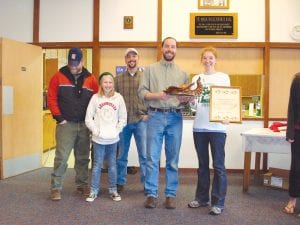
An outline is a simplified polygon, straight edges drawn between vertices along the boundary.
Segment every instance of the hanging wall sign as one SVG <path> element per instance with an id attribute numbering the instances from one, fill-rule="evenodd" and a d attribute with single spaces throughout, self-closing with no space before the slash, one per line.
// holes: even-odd
<path id="1" fill-rule="evenodd" d="M 115 74 L 118 75 L 124 72 L 125 70 L 126 72 L 127 66 L 116 66 L 116 70 Z"/>
<path id="2" fill-rule="evenodd" d="M 123 23 L 123 28 L 126 29 L 133 29 L 133 16 L 124 16 Z"/>
<path id="3" fill-rule="evenodd" d="M 238 13 L 190 13 L 190 38 L 238 38 Z"/>

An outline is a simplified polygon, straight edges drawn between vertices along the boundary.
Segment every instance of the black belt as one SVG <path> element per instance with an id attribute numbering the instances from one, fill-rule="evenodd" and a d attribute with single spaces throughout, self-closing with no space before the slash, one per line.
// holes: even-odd
<path id="1" fill-rule="evenodd" d="M 162 113 L 171 112 L 178 112 L 176 113 L 181 112 L 181 109 L 173 108 L 157 108 L 149 107 L 149 110 L 157 112 L 164 112 Z"/>

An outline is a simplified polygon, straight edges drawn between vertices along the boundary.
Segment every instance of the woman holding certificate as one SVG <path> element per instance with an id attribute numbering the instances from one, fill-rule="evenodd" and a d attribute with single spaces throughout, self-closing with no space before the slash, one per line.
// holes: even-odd
<path id="1" fill-rule="evenodd" d="M 209 122 L 210 100 L 210 86 L 230 86 L 230 80 L 228 75 L 224 73 L 216 71 L 215 67 L 217 59 L 217 52 L 215 48 L 211 47 L 207 47 L 202 50 L 201 57 L 201 62 L 204 68 L 204 72 L 193 77 L 193 82 L 196 82 L 200 76 L 203 87 L 202 95 L 195 100 L 191 105 L 192 108 L 196 109 L 196 115 L 193 126 L 193 133 L 194 143 L 197 153 L 199 166 L 198 171 L 198 181 L 196 191 L 195 199 L 187 204 L 190 208 L 207 207 L 211 202 L 211 207 L 209 213 L 211 215 L 220 215 L 224 209 L 225 203 L 225 198 L 227 190 L 227 176 L 225 166 L 225 151 L 226 129 L 225 125 L 229 123 L 228 121 L 216 122 Z M 209 154 L 209 145 L 210 147 L 214 170 L 214 176 L 212 185 L 211 200 L 209 195 L 210 185 Z"/>

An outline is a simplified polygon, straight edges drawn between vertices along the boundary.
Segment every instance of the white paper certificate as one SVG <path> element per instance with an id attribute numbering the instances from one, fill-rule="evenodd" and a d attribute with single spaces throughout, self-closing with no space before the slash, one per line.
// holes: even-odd
<path id="1" fill-rule="evenodd" d="M 241 121 L 241 88 L 239 87 L 233 87 L 215 86 L 211 86 L 210 89 L 210 121 L 213 122 L 220 122 L 225 120 L 231 122 L 236 123 L 240 123 Z"/>

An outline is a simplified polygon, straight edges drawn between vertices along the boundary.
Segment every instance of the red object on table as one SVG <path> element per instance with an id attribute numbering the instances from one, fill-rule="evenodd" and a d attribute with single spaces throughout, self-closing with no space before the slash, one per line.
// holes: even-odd
<path id="1" fill-rule="evenodd" d="M 284 122 L 273 122 L 269 128 L 275 132 L 279 132 L 283 130 L 286 130 L 287 123 L 286 122 L 282 123 Z"/>

